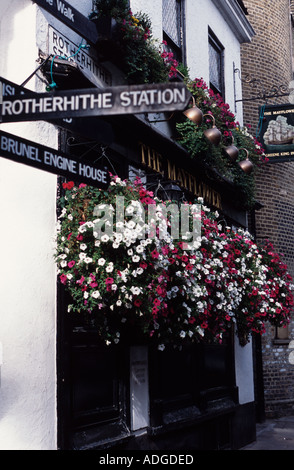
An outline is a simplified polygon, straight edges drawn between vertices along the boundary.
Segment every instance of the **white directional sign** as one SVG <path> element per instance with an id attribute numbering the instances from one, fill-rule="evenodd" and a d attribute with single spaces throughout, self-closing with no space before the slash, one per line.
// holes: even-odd
<path id="1" fill-rule="evenodd" d="M 96 88 L 90 89 L 64 91 L 38 94 L 34 93 L 10 97 L 4 97 L 2 105 L 2 122 L 9 122 L 43 120 L 91 116 L 116 115 L 161 112 L 182 110 L 188 105 L 191 95 L 183 83 L 175 82 L 174 83 L 111 87 L 100 90 Z"/>

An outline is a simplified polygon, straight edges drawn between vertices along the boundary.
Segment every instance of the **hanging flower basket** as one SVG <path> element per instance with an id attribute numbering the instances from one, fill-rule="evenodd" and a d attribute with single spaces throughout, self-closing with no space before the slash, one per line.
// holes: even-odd
<path id="1" fill-rule="evenodd" d="M 72 301 L 68 311 L 84 316 L 94 322 L 100 335 L 107 344 L 118 343 L 127 331 L 137 331 L 146 340 L 155 342 L 161 350 L 168 344 L 180 345 L 189 342 L 222 342 L 223 333 L 235 327 L 243 345 L 247 343 L 252 332 L 263 334 L 266 322 L 279 326 L 288 325 L 293 301 L 291 278 L 284 263 L 268 241 L 264 246 L 257 246 L 248 232 L 240 229 L 235 231 L 228 227 L 224 229 L 217 222 L 218 214 L 210 212 L 199 199 L 194 205 L 185 204 L 181 206 L 180 219 L 188 210 L 190 230 L 195 220 L 201 216 L 201 231 L 187 246 L 187 231 L 176 238 L 173 234 L 177 206 L 171 201 L 161 202 L 137 180 L 133 183 L 114 176 L 107 191 L 83 185 L 76 187 L 73 182 L 64 183 L 65 197 L 60 200 L 62 211 L 58 225 L 56 256 L 60 281 L 70 293 Z"/>

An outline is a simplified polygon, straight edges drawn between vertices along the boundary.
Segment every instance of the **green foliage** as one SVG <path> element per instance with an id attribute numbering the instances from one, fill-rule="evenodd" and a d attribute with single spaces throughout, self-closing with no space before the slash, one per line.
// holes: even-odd
<path id="1" fill-rule="evenodd" d="M 231 112 L 228 104 L 224 103 L 220 95 L 214 93 L 205 83 L 202 78 L 193 81 L 187 80 L 187 86 L 195 99 L 196 105 L 202 110 L 204 117 L 201 125 L 197 126 L 188 119 L 183 120 L 177 123 L 176 127 L 180 137 L 179 142 L 189 153 L 191 158 L 200 159 L 202 163 L 215 170 L 217 174 L 231 181 L 242 194 L 243 205 L 246 209 L 250 209 L 255 204 L 255 184 L 254 175 L 259 171 L 261 166 L 266 160 L 261 145 L 254 137 L 250 135 L 247 128 L 242 128 L 236 120 L 235 115 Z M 222 140 L 219 146 L 214 146 L 208 142 L 203 134 L 204 131 L 212 126 L 211 118 L 206 114 L 214 116 L 216 127 L 222 132 Z M 254 172 L 250 175 L 244 173 L 237 163 L 247 157 L 247 150 L 250 161 L 254 164 Z M 237 162 L 232 162 L 224 152 L 225 147 L 229 146 L 233 143 L 239 150 Z"/>
<path id="2" fill-rule="evenodd" d="M 172 53 L 168 53 L 163 50 L 163 45 L 152 37 L 151 22 L 147 14 L 139 12 L 134 15 L 129 9 L 127 1 L 109 0 L 95 0 L 95 10 L 91 16 L 91 19 L 98 19 L 102 17 L 110 17 L 115 19 L 117 23 L 114 39 L 119 48 L 120 54 L 119 58 L 124 72 L 127 79 L 132 82 L 137 84 L 148 83 L 160 83 L 167 82 L 169 78 L 176 74 L 176 68 L 178 64 L 174 59 Z"/>
<path id="3" fill-rule="evenodd" d="M 94 7 L 95 9 L 90 18 L 98 18 L 102 16 L 109 16 L 113 18 L 118 19 L 128 14 L 129 8 L 129 4 L 128 0 L 94 0 Z"/>

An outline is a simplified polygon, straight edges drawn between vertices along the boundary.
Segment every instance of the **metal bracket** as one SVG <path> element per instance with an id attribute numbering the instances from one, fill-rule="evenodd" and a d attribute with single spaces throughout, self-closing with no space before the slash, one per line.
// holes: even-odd
<path id="1" fill-rule="evenodd" d="M 266 89 L 261 79 L 258 79 L 247 73 L 243 79 L 241 75 L 240 69 L 236 68 L 234 64 L 234 85 L 235 83 L 235 76 L 237 73 L 241 83 L 248 84 L 251 88 L 256 90 L 256 95 L 249 98 L 240 99 L 236 99 L 235 95 L 235 103 L 249 101 L 261 100 L 267 103 L 267 100 L 271 99 L 285 96 L 289 96 L 289 86 L 284 84 L 278 85 L 274 85 L 270 88 Z"/>

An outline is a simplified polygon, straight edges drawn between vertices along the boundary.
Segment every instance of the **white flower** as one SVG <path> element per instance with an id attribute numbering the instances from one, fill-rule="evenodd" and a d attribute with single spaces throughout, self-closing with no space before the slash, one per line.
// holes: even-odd
<path id="1" fill-rule="evenodd" d="M 99 299 L 100 295 L 99 291 L 95 290 L 97 291 L 94 291 L 91 295 L 92 297 L 97 299 L 98 297 Z"/>
<path id="2" fill-rule="evenodd" d="M 86 264 L 89 264 L 94 260 L 90 257 L 86 257 L 84 260 Z"/>
<path id="3" fill-rule="evenodd" d="M 140 261 L 140 257 L 138 255 L 134 255 L 132 258 L 132 261 L 135 262 L 135 263 Z"/>
<path id="4" fill-rule="evenodd" d="M 86 300 L 89 296 L 89 293 L 85 291 L 84 293 L 84 297 Z"/>
<path id="5" fill-rule="evenodd" d="M 106 272 L 111 273 L 113 271 L 114 267 L 113 268 L 113 263 L 109 263 L 109 264 L 106 268 Z"/>
<path id="6" fill-rule="evenodd" d="M 80 249 L 82 250 L 86 250 L 87 246 L 85 243 L 83 243 L 80 245 Z"/>
<path id="7" fill-rule="evenodd" d="M 141 292 L 141 288 L 132 286 L 130 289 L 133 294 L 135 295 L 139 295 Z"/>
<path id="8" fill-rule="evenodd" d="M 83 233 L 87 231 L 87 229 L 86 224 L 84 224 L 80 226 L 78 230 L 80 233 Z"/>
<path id="9" fill-rule="evenodd" d="M 98 261 L 98 265 L 100 266 L 104 266 L 104 265 L 106 261 L 104 258 L 100 258 Z"/>
<path id="10" fill-rule="evenodd" d="M 103 234 L 105 235 L 102 235 L 101 240 L 102 242 L 106 242 L 109 241 L 109 236 L 107 234 Z"/>
<path id="11" fill-rule="evenodd" d="M 72 221 L 73 219 L 73 218 L 72 214 L 69 214 L 68 217 L 68 219 Z"/>
<path id="12" fill-rule="evenodd" d="M 129 205 L 126 209 L 126 213 L 131 214 L 133 213 L 134 209 L 135 208 L 131 205 Z"/>
<path id="13" fill-rule="evenodd" d="M 165 349 L 165 345 L 164 344 L 160 344 L 159 346 L 158 344 L 158 350 L 163 351 Z"/>

